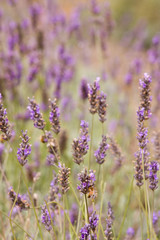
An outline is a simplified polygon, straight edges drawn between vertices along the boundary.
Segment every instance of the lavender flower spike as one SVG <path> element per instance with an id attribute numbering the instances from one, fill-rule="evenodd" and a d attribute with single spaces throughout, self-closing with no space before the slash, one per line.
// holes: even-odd
<path id="1" fill-rule="evenodd" d="M 88 240 L 89 239 L 90 231 L 90 224 L 86 224 L 85 226 L 81 228 L 80 233 L 81 233 L 80 240 Z"/>
<path id="2" fill-rule="evenodd" d="M 87 173 L 87 169 L 85 169 L 85 170 L 78 174 L 78 178 L 80 181 L 80 185 L 78 185 L 77 189 L 84 194 L 88 194 L 91 188 L 94 188 L 96 179 L 95 180 L 95 175 L 93 171 L 94 170 L 89 170 L 89 174 Z"/>
<path id="3" fill-rule="evenodd" d="M 93 114 L 97 113 L 98 108 L 99 104 L 99 89 L 100 91 L 99 80 L 101 79 L 97 78 L 93 85 L 89 85 L 88 83 L 88 98 L 90 103 L 90 107 L 89 110 L 91 114 Z"/>
<path id="4" fill-rule="evenodd" d="M 45 126 L 45 122 L 44 121 L 41 112 L 40 114 L 40 109 L 39 105 L 35 102 L 34 98 L 30 99 L 29 100 L 30 104 L 29 105 L 27 109 L 28 109 L 30 113 L 30 117 L 32 121 L 33 119 L 34 125 L 35 127 L 39 129 L 43 130 Z"/>
<path id="5" fill-rule="evenodd" d="M 51 110 L 49 119 L 52 126 L 52 129 L 57 135 L 60 131 L 60 123 L 59 119 L 60 113 L 59 109 L 57 105 L 57 101 L 56 99 L 53 101 L 49 100 L 50 102 L 50 106 Z"/>
<path id="6" fill-rule="evenodd" d="M 150 173 L 149 175 L 149 179 L 150 183 L 149 188 L 153 191 L 157 189 L 158 187 L 158 180 L 157 173 L 159 170 L 159 166 L 157 162 L 156 161 L 152 161 L 149 166 Z"/>
<path id="7" fill-rule="evenodd" d="M 151 92 L 150 85 L 150 84 L 152 80 L 151 81 L 151 76 L 146 73 L 144 73 L 144 78 L 139 80 L 140 84 L 141 94 L 141 108 L 144 108 L 144 119 L 146 120 L 150 118 L 151 117 L 150 104 L 152 99 L 150 95 L 150 90 Z"/>
<path id="8" fill-rule="evenodd" d="M 106 222 L 107 223 L 105 233 L 106 238 L 107 236 L 107 240 L 112 240 L 112 227 L 114 218 L 111 204 L 110 203 L 109 201 L 108 203 L 108 210 Z"/>
<path id="9" fill-rule="evenodd" d="M 95 232 L 96 228 L 98 224 L 98 219 L 99 221 L 98 215 L 97 217 L 96 212 L 95 210 L 89 218 L 89 221 L 90 227 L 93 232 Z"/>
<path id="10" fill-rule="evenodd" d="M 10 124 L 8 120 L 7 113 L 6 109 L 4 109 L 2 101 L 2 96 L 0 92 L 0 131 L 2 131 L 3 132 L 2 137 L 2 139 L 8 141 L 11 137 L 11 133 Z"/>
<path id="11" fill-rule="evenodd" d="M 102 92 L 101 93 L 99 97 L 99 102 L 98 111 L 99 119 L 102 123 L 106 121 L 106 116 L 107 106 L 108 106 L 106 102 L 106 94 Z"/>
<path id="12" fill-rule="evenodd" d="M 31 152 L 31 145 L 27 142 L 29 141 L 29 137 L 27 135 L 27 129 L 24 133 L 24 131 L 22 131 L 22 137 L 21 135 L 22 143 L 21 142 L 20 146 L 17 151 L 17 156 L 19 163 L 23 166 L 27 163 L 28 159 L 27 161 L 28 154 L 29 156 Z"/>
<path id="13" fill-rule="evenodd" d="M 102 138 L 102 140 L 98 149 L 98 150 L 95 151 L 94 155 L 96 158 L 96 162 L 99 164 L 103 164 L 105 160 L 106 154 L 107 149 L 108 151 L 109 145 L 107 143 L 107 137 L 103 135 Z"/>
<path id="14" fill-rule="evenodd" d="M 82 161 L 83 163 L 84 157 L 84 155 L 86 155 L 88 151 L 89 147 L 88 141 L 89 143 L 90 139 L 88 132 L 88 123 L 83 120 L 82 119 L 80 126 L 81 126 L 80 133 L 80 137 L 78 139 L 74 139 L 72 145 L 73 156 L 74 162 L 78 164 L 79 165 Z"/>
<path id="15" fill-rule="evenodd" d="M 50 232 L 52 229 L 51 223 L 51 219 L 47 208 L 45 204 L 43 207 L 42 205 L 41 211 L 42 215 L 41 216 L 41 221 L 43 225 L 44 223 L 44 225 L 46 229 L 46 230 Z"/>
<path id="16" fill-rule="evenodd" d="M 62 194 L 65 194 L 69 189 L 69 179 L 70 169 L 66 167 L 65 168 L 65 164 L 61 165 L 60 164 L 59 177 L 58 175 L 59 181 L 61 186 Z"/>

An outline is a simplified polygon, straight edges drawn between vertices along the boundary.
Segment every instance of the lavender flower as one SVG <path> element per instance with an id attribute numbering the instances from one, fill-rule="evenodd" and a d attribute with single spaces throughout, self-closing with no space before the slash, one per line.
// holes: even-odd
<path id="1" fill-rule="evenodd" d="M 61 154 L 63 154 L 67 147 L 68 137 L 67 131 L 66 130 L 62 130 L 59 137 L 59 146 Z"/>
<path id="2" fill-rule="evenodd" d="M 98 215 L 97 217 L 96 212 L 95 210 L 89 218 L 89 221 L 90 227 L 93 232 L 95 232 L 96 228 L 98 224 L 98 219 L 99 221 Z"/>
<path id="3" fill-rule="evenodd" d="M 131 227 L 130 226 L 127 230 L 125 240 L 132 240 L 134 238 L 135 234 L 135 230 Z"/>
<path id="4" fill-rule="evenodd" d="M 158 133 L 155 133 L 154 140 L 154 148 L 155 156 L 154 157 L 156 161 L 160 161 L 160 132 L 156 132 Z"/>
<path id="5" fill-rule="evenodd" d="M 2 131 L 3 132 L 2 137 L 3 140 L 8 141 L 11 137 L 11 129 L 10 124 L 8 120 L 7 113 L 6 109 L 4 109 L 2 101 L 2 96 L 0 92 L 0 131 Z"/>
<path id="6" fill-rule="evenodd" d="M 144 109 L 144 119 L 146 120 L 151 117 L 151 114 L 150 105 L 152 98 L 151 100 L 150 93 L 151 89 L 150 88 L 150 84 L 152 80 L 151 81 L 151 76 L 150 76 L 146 73 L 144 73 L 144 77 L 141 81 L 141 78 L 140 81 L 141 97 L 141 105 L 140 107 Z"/>
<path id="7" fill-rule="evenodd" d="M 95 114 L 97 112 L 99 104 L 99 92 L 100 88 L 99 83 L 99 78 L 97 78 L 96 81 L 94 81 L 93 85 L 89 85 L 88 83 L 88 98 L 90 103 L 90 107 L 89 110 L 91 114 Z"/>
<path id="8" fill-rule="evenodd" d="M 88 151 L 89 147 L 88 143 L 90 139 L 88 133 L 88 123 L 83 120 L 82 120 L 80 125 L 81 127 L 80 131 L 80 135 L 79 139 L 74 139 L 72 145 L 73 154 L 74 162 L 78 164 L 79 165 L 84 159 L 84 155 L 86 155 Z"/>
<path id="9" fill-rule="evenodd" d="M 27 163 L 28 159 L 27 160 L 28 155 L 32 154 L 31 153 L 31 145 L 27 142 L 29 142 L 29 137 L 27 135 L 27 130 L 25 131 L 26 132 L 22 131 L 22 138 L 21 136 L 22 144 L 21 142 L 20 146 L 17 151 L 17 156 L 19 163 L 23 166 Z"/>
<path id="10" fill-rule="evenodd" d="M 157 173 L 159 170 L 159 166 L 157 162 L 156 161 L 152 161 L 149 166 L 150 173 L 149 175 L 149 179 L 150 183 L 149 188 L 153 191 L 157 189 L 158 187 L 158 180 Z"/>
<path id="11" fill-rule="evenodd" d="M 62 194 L 65 194 L 69 189 L 69 179 L 70 169 L 66 167 L 65 168 L 65 164 L 61 165 L 60 164 L 60 168 L 58 178 L 61 186 Z"/>
<path id="12" fill-rule="evenodd" d="M 90 234 L 90 224 L 86 224 L 85 226 L 81 228 L 80 233 L 81 233 L 80 240 L 86 240 L 90 239 L 88 238 Z"/>
<path id="13" fill-rule="evenodd" d="M 18 195 L 14 192 L 13 187 L 11 187 L 10 186 L 9 191 L 8 193 L 10 198 L 13 204 L 15 202 L 15 206 L 16 204 L 20 209 L 21 210 L 25 210 L 30 208 L 30 204 L 26 199 L 25 200 L 26 196 L 23 196 L 19 194 Z M 17 195 L 17 199 L 16 198 Z M 15 201 L 16 200 L 16 203 Z"/>
<path id="14" fill-rule="evenodd" d="M 56 156 L 52 154 L 48 154 L 50 155 L 47 155 L 46 159 L 46 163 L 48 166 L 52 166 L 56 164 L 54 163 L 57 163 L 57 161 L 55 157 Z"/>
<path id="15" fill-rule="evenodd" d="M 49 119 L 52 126 L 52 129 L 57 135 L 60 131 L 60 123 L 59 119 L 60 113 L 59 109 L 57 105 L 57 101 L 56 99 L 53 101 L 49 100 L 50 102 L 50 106 L 51 110 Z"/>
<path id="16" fill-rule="evenodd" d="M 134 177 L 136 180 L 136 184 L 139 188 L 140 187 L 143 185 L 143 174 L 142 161 L 142 157 L 141 150 L 137 151 L 135 154 L 136 158 L 135 165 L 135 169 L 136 175 L 135 173 Z"/>
<path id="17" fill-rule="evenodd" d="M 144 127 L 144 123 L 145 115 L 144 108 L 142 108 L 137 111 L 138 121 L 137 119 L 138 123 L 137 134 L 137 138 L 139 143 L 139 147 L 142 149 L 144 149 L 147 145 L 148 141 L 147 134 L 148 136 L 148 131 L 146 127 Z"/>
<path id="18" fill-rule="evenodd" d="M 94 155 L 96 158 L 96 162 L 99 164 L 103 164 L 105 160 L 106 154 L 107 149 L 108 151 L 109 145 L 107 143 L 107 137 L 103 135 L 102 138 L 102 140 L 98 149 L 98 150 L 95 151 Z"/>
<path id="19" fill-rule="evenodd" d="M 84 170 L 80 173 L 78 174 L 78 178 L 80 181 L 80 185 L 78 185 L 77 189 L 84 194 L 88 194 L 91 188 L 94 188 L 96 179 L 95 180 L 95 175 L 93 171 L 94 170 L 89 170 L 89 174 L 87 173 L 87 169 Z"/>
<path id="20" fill-rule="evenodd" d="M 158 221 L 158 214 L 155 212 L 153 212 L 153 216 L 152 221 L 154 227 L 155 227 Z"/>
<path id="21" fill-rule="evenodd" d="M 35 127 L 39 129 L 43 130 L 45 126 L 45 122 L 44 121 L 41 112 L 40 114 L 40 109 L 39 105 L 35 102 L 34 98 L 30 99 L 29 100 L 30 103 L 27 109 L 30 111 L 30 117 L 32 121 L 33 119 L 34 125 Z"/>
<path id="22" fill-rule="evenodd" d="M 49 202 L 53 202 L 53 203 L 50 204 L 52 210 L 54 210 L 58 209 L 58 205 L 55 203 L 54 202 L 56 202 L 59 196 L 59 190 L 58 181 L 58 177 L 53 171 L 53 179 L 50 184 L 50 189 L 48 198 Z"/>
<path id="23" fill-rule="evenodd" d="M 43 207 L 42 205 L 41 212 L 41 221 L 43 225 L 44 223 L 44 225 L 46 229 L 46 230 L 50 232 L 52 230 L 51 221 L 50 215 L 48 210 L 45 204 Z"/>
<path id="24" fill-rule="evenodd" d="M 87 81 L 84 79 L 82 79 L 80 85 L 80 96 L 82 100 L 86 100 L 88 97 L 88 88 Z"/>
<path id="25" fill-rule="evenodd" d="M 106 99 L 106 93 L 105 95 L 102 91 L 99 97 L 98 96 L 99 100 L 98 111 L 99 119 L 102 123 L 106 121 L 106 112 L 107 108 Z"/>
<path id="26" fill-rule="evenodd" d="M 142 159 L 143 157 L 144 164 L 144 168 L 145 180 L 148 179 L 148 170 L 149 166 L 148 162 L 149 160 L 148 158 L 149 154 L 147 149 L 148 137 L 147 139 L 148 132 L 147 128 L 144 125 L 144 121 L 147 119 L 145 113 L 145 108 L 141 106 L 137 112 L 137 116 L 138 118 L 137 120 L 138 124 L 137 133 L 137 137 L 139 145 L 139 150 L 136 155 L 136 162 L 135 166 L 136 172 L 135 176 L 134 176 L 137 181 L 136 183 L 139 187 L 143 185 L 143 176 L 142 171 L 143 173 Z"/>
<path id="27" fill-rule="evenodd" d="M 106 221 L 107 225 L 106 226 L 105 235 L 107 238 L 107 240 L 112 240 L 112 227 L 114 219 L 112 208 L 111 204 L 110 203 L 109 201 L 108 204 L 108 211 Z"/>

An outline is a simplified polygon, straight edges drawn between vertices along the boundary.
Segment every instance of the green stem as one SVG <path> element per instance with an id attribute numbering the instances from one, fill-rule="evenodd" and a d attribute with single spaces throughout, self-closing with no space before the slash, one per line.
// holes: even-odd
<path id="1" fill-rule="evenodd" d="M 19 164 L 21 170 L 22 176 L 23 174 L 23 179 L 26 186 L 29 197 L 32 205 L 33 209 L 36 219 L 39 230 L 41 237 L 42 240 L 43 240 L 43 237 L 41 229 L 38 218 L 35 208 L 32 197 L 29 190 L 28 185 L 26 181 L 25 176 L 23 172 L 22 166 Z"/>
<path id="2" fill-rule="evenodd" d="M 123 219 L 121 224 L 120 229 L 117 240 L 119 240 L 121 236 L 122 231 L 126 217 L 129 205 L 132 192 L 133 187 L 133 183 L 134 177 L 132 177 L 132 180 L 130 186 L 129 192 L 128 199 L 125 209 Z"/>
<path id="3" fill-rule="evenodd" d="M 86 215 L 85 213 L 86 217 L 86 224 L 88 222 L 89 224 L 89 214 L 88 210 L 87 197 L 85 193 L 85 201 L 86 211 Z"/>
<path id="4" fill-rule="evenodd" d="M 99 184 L 99 180 L 100 172 L 101 165 L 99 163 L 98 171 L 97 184 L 98 185 Z"/>
<path id="5" fill-rule="evenodd" d="M 88 171 L 90 169 L 91 161 L 92 145 L 93 137 L 93 132 L 94 118 L 94 114 L 92 114 L 92 119 L 91 132 L 91 138 L 90 143 L 89 156 L 88 167 Z"/>
<path id="6" fill-rule="evenodd" d="M 141 192 L 139 187 L 139 210 L 140 216 L 141 230 L 141 239 L 143 240 L 143 221 L 142 217 L 141 204 L 140 206 L 141 200 Z"/>
<path id="7" fill-rule="evenodd" d="M 57 235 L 55 231 L 53 221 L 51 216 L 50 209 L 49 209 L 47 201 L 45 201 L 47 209 L 48 210 L 51 221 L 52 228 L 54 232 L 55 235 L 54 235 L 57 240 Z"/>
<path id="8" fill-rule="evenodd" d="M 144 194 L 145 204 L 145 208 L 147 219 L 147 235 L 149 236 L 147 236 L 150 240 L 150 229 L 148 217 L 148 206 L 149 202 L 148 204 L 147 193 L 147 189 L 145 177 L 144 164 L 144 153 L 142 148 L 142 164 L 143 172 L 144 186 Z"/>
<path id="9" fill-rule="evenodd" d="M 10 212 L 9 218 L 10 220 L 10 224 L 12 232 L 14 239 L 16 239 L 13 228 L 11 219 L 14 206 L 15 206 L 17 199 L 17 198 L 19 191 L 21 179 L 21 174 L 20 174 L 18 186 L 17 193 L 14 201 Z"/>
<path id="10" fill-rule="evenodd" d="M 28 236 L 32 238 L 32 236 L 26 231 L 17 223 L 12 219 L 11 218 L 12 223 L 13 223 L 18 227 L 24 232 L 28 235 L 26 236 Z M 10 217 L 2 211 L 0 209 L 0 213 L 10 220 Z"/>
<path id="11" fill-rule="evenodd" d="M 101 200 L 100 210 L 99 219 L 98 230 L 97 239 L 99 239 L 100 229 L 101 223 L 101 219 L 103 204 L 104 192 L 106 184 L 102 185 L 104 186 L 101 185 L 101 191 L 102 195 Z"/>
<path id="12" fill-rule="evenodd" d="M 63 230 L 63 239 L 65 240 L 65 236 L 66 238 L 65 233 L 65 197 L 63 193 L 63 205 L 64 217 Z"/>
<path id="13" fill-rule="evenodd" d="M 81 207 L 79 208 L 78 219 L 76 232 L 78 236 L 80 223 L 81 213 Z M 82 206 L 82 200 L 81 202 L 81 206 Z"/>

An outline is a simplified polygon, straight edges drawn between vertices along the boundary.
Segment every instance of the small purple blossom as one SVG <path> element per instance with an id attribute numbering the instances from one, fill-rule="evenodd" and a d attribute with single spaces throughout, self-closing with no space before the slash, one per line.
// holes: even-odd
<path id="1" fill-rule="evenodd" d="M 74 139 L 72 144 L 72 148 L 74 161 L 76 163 L 79 165 L 84 159 L 84 155 L 86 155 L 88 151 L 89 147 L 88 141 L 89 143 L 90 139 L 88 132 L 88 123 L 86 121 L 82 120 L 80 125 L 81 127 L 80 131 L 80 135 L 78 139 Z"/>
<path id="2" fill-rule="evenodd" d="M 28 155 L 32 154 L 31 153 L 31 145 L 27 142 L 29 142 L 29 137 L 27 135 L 27 130 L 25 131 L 26 132 L 22 131 L 22 138 L 21 136 L 22 144 L 21 142 L 20 146 L 17 151 L 17 156 L 19 163 L 23 166 L 27 163 L 28 159 L 27 160 Z"/>
<path id="3" fill-rule="evenodd" d="M 93 232 L 95 232 L 96 228 L 98 224 L 98 219 L 99 221 L 98 215 L 97 217 L 96 212 L 95 210 L 89 218 L 89 221 L 90 227 Z"/>
<path id="4" fill-rule="evenodd" d="M 59 119 L 60 115 L 60 111 L 57 105 L 57 101 L 56 99 L 53 101 L 50 100 L 50 110 L 51 108 L 49 119 L 52 126 L 52 129 L 57 135 L 60 131 L 60 123 Z"/>
<path id="5" fill-rule="evenodd" d="M 2 96 L 0 92 L 0 131 L 2 131 L 3 132 L 2 137 L 2 139 L 8 141 L 11 137 L 11 129 L 9 121 L 7 116 L 7 112 L 6 109 L 4 109 L 2 101 Z"/>
<path id="6" fill-rule="evenodd" d="M 80 240 L 86 240 L 90 239 L 88 238 L 90 234 L 90 224 L 86 224 L 85 226 L 81 228 L 80 233 L 81 233 Z"/>
<path id="7" fill-rule="evenodd" d="M 149 74 L 145 73 L 144 74 L 144 78 L 139 80 L 141 92 L 141 105 L 140 107 L 141 109 L 144 108 L 144 119 L 146 120 L 150 118 L 151 116 L 150 104 L 152 99 L 151 98 L 150 93 L 151 89 L 150 88 L 150 84 L 152 81 L 151 76 Z"/>
<path id="8" fill-rule="evenodd" d="M 95 172 L 94 174 L 93 170 L 89 170 L 89 173 L 87 173 L 87 169 L 84 170 L 80 173 L 78 174 L 78 178 L 80 182 L 80 185 L 78 185 L 77 189 L 84 194 L 90 193 L 89 192 L 89 190 L 90 188 L 94 188 L 96 179 L 95 178 Z"/>
<path id="9" fill-rule="evenodd" d="M 93 85 L 88 84 L 88 97 L 90 104 L 90 106 L 89 111 L 92 113 L 90 114 L 95 114 L 97 112 L 99 104 L 99 93 L 100 87 L 99 83 L 100 79 L 98 78 L 94 81 Z"/>
<path id="10" fill-rule="evenodd" d="M 99 119 L 103 124 L 106 120 L 106 116 L 107 106 L 108 106 L 106 102 L 106 99 L 107 95 L 105 93 L 101 92 L 98 98 L 99 100 L 98 111 Z"/>
<path id="11" fill-rule="evenodd" d="M 111 240 L 112 238 L 112 227 L 114 219 L 114 217 L 112 207 L 110 202 L 108 202 L 108 209 L 106 221 L 106 226 L 105 235 L 107 238 L 107 240 Z"/>
<path id="12" fill-rule="evenodd" d="M 45 122 L 44 121 L 41 112 L 40 114 L 40 109 L 39 105 L 35 102 L 34 98 L 30 99 L 29 97 L 29 101 L 30 103 L 27 109 L 28 109 L 30 113 L 30 117 L 32 121 L 33 119 L 34 125 L 35 127 L 39 129 L 43 130 L 45 126 Z"/>
<path id="13" fill-rule="evenodd" d="M 149 177 L 149 181 L 150 183 L 149 188 L 153 191 L 157 189 L 158 187 L 158 180 L 157 173 L 159 170 L 159 165 L 156 161 L 152 161 L 149 166 L 149 172 L 150 170 Z"/>
<path id="14" fill-rule="evenodd" d="M 135 230 L 131 227 L 130 226 L 127 230 L 126 235 L 126 240 L 132 240 L 134 238 L 135 234 Z"/>
<path id="15" fill-rule="evenodd" d="M 102 138 L 102 140 L 98 149 L 94 152 L 94 156 L 96 157 L 96 162 L 99 164 L 103 164 L 105 160 L 106 154 L 107 149 L 108 151 L 109 145 L 107 143 L 107 137 L 103 135 Z"/>
<path id="16" fill-rule="evenodd" d="M 87 81 L 84 79 L 82 79 L 80 85 L 80 96 L 82 100 L 86 100 L 88 97 L 88 88 Z"/>
<path id="17" fill-rule="evenodd" d="M 45 204 L 43 207 L 42 205 L 41 212 L 41 221 L 43 225 L 44 223 L 44 225 L 46 229 L 46 230 L 50 232 L 52 230 L 51 221 L 50 215 L 48 210 Z"/>

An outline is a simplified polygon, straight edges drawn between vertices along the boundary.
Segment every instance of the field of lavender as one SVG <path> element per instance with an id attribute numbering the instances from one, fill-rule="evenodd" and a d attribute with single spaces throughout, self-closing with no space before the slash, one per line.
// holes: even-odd
<path id="1" fill-rule="evenodd" d="M 147 14 L 146 20 L 132 24 L 132 20 L 129 16 L 133 7 L 129 8 L 125 0 L 118 1 L 125 2 L 128 12 L 114 1 L 109 2 L 96 0 L 84 1 L 75 1 L 37 0 L 8 0 L 1 1 L 0 8 L 0 176 L 1 180 L 0 189 L 0 239 L 5 240 L 39 239 L 46 240 L 50 239 L 57 240 L 156 240 L 160 239 L 160 208 L 159 201 L 160 195 L 158 186 L 160 153 L 160 110 L 159 106 L 160 102 L 160 34 L 156 32 L 159 26 L 153 16 L 157 16 L 156 7 L 150 8 L 151 14 Z M 149 22 L 152 18 L 156 30 Z M 138 7 L 143 12 L 143 6 Z"/>

